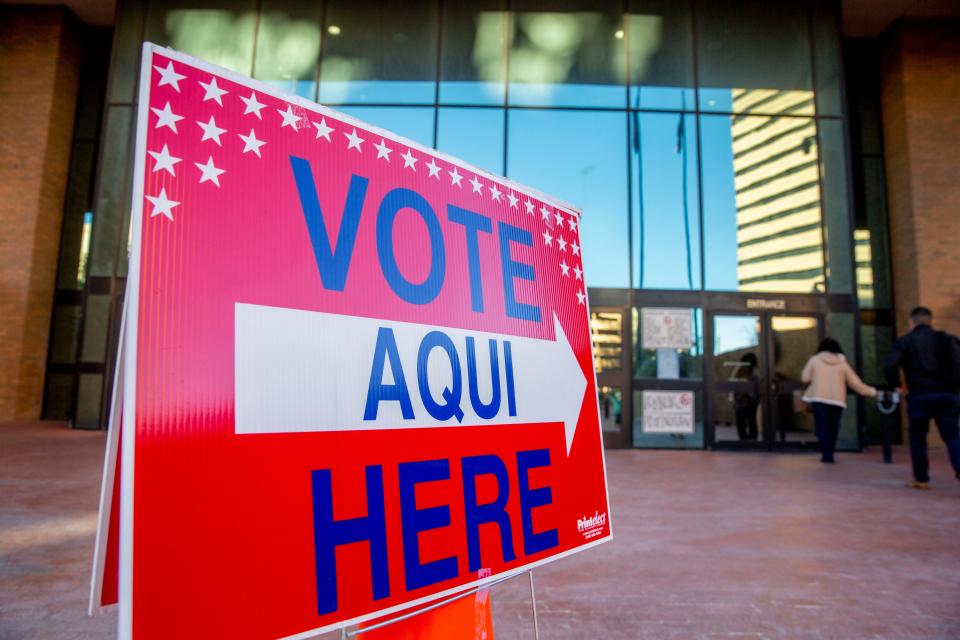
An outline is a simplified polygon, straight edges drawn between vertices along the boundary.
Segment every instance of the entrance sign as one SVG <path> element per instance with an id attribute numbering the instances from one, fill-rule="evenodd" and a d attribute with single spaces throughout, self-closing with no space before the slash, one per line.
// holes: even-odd
<path id="1" fill-rule="evenodd" d="M 607 541 L 611 534 L 577 208 L 344 115 L 187 56 L 147 43 L 141 71 L 128 305 L 118 389 L 122 390 L 119 594 L 120 637 L 310 637 L 483 585 Z"/>
<path id="2" fill-rule="evenodd" d="M 692 345 L 692 310 L 688 308 L 650 308 L 646 307 L 641 309 L 642 331 L 642 348 L 647 349 L 690 349 Z"/>
<path id="3" fill-rule="evenodd" d="M 694 393 L 687 391 L 657 391 L 643 390 L 642 395 L 642 429 L 644 433 L 675 434 L 693 434 L 695 430 L 694 405 Z"/>

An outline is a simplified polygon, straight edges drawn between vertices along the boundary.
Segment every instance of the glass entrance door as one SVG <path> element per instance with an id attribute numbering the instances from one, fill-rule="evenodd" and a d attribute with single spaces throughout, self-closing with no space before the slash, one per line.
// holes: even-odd
<path id="1" fill-rule="evenodd" d="M 799 315 L 771 312 L 760 312 L 751 314 L 711 314 L 710 322 L 712 330 L 708 347 L 711 358 L 712 389 L 709 395 L 713 447 L 756 448 L 805 447 L 816 445 L 812 416 L 806 412 L 801 399 L 804 387 L 801 380 L 803 366 L 816 349 L 822 337 L 822 317 L 818 314 Z"/>

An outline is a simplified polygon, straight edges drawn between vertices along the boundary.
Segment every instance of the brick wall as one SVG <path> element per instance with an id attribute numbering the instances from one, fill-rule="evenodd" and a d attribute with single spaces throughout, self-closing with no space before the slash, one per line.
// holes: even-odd
<path id="1" fill-rule="evenodd" d="M 40 415 L 51 313 L 81 57 L 79 26 L 71 14 L 61 7 L 35 7 L 0 5 L 0 421 L 37 419 Z"/>
<path id="2" fill-rule="evenodd" d="M 936 325 L 960 335 L 960 19 L 900 19 L 887 33 L 882 64 L 882 92 L 881 97 L 894 284 L 898 332 L 905 332 L 909 310 L 917 305 L 929 306 L 934 312 Z"/>

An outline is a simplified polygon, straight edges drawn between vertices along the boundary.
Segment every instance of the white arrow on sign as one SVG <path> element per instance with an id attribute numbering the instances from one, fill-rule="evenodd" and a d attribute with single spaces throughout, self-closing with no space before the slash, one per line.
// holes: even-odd
<path id="1" fill-rule="evenodd" d="M 556 316 L 554 341 L 327 313 L 235 303 L 235 431 L 240 434 L 357 430 L 563 422 L 568 454 L 573 441 L 587 381 Z M 462 380 L 459 406 L 464 418 L 440 421 L 428 414 L 418 386 L 418 353 L 423 338 L 432 331 L 440 331 L 451 339 L 459 357 Z M 413 419 L 403 418 L 400 401 L 380 400 L 375 420 L 364 419 L 377 339 L 381 327 L 392 330 L 413 410 Z M 493 393 L 489 340 L 497 340 L 500 407 L 496 415 L 486 420 L 478 416 L 470 399 L 467 366 L 467 336 L 475 339 L 478 396 L 481 402 L 490 403 Z M 446 405 L 454 376 L 449 358 L 441 348 L 430 350 L 426 368 L 429 391 L 435 402 Z M 509 415 L 504 340 L 511 344 L 516 415 Z M 388 358 L 381 377 L 384 385 L 397 383 Z"/>

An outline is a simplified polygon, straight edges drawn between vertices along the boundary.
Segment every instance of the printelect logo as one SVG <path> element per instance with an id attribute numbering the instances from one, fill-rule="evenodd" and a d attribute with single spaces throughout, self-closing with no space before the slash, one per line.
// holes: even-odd
<path id="1" fill-rule="evenodd" d="M 578 532 L 583 533 L 585 537 L 593 537 L 592 532 L 595 536 L 606 524 L 607 520 L 607 512 L 601 513 L 596 510 L 593 516 L 587 516 L 578 519 L 577 524 Z"/>

